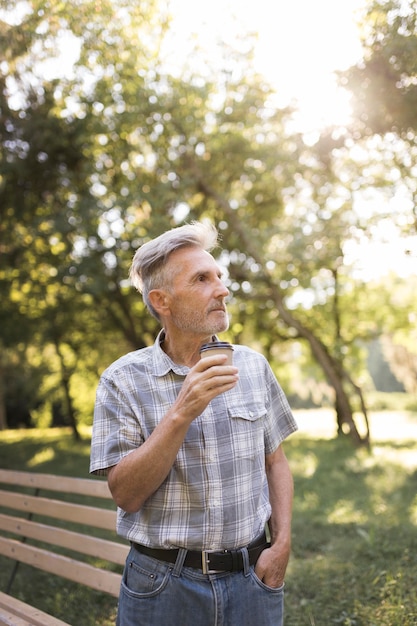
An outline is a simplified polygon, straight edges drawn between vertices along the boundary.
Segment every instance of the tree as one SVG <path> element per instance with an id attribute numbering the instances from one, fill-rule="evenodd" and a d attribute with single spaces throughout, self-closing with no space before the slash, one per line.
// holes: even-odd
<path id="1" fill-rule="evenodd" d="M 95 173 L 101 164 L 93 149 L 99 145 L 99 125 L 91 111 L 95 104 L 85 86 L 94 69 L 95 51 L 104 55 L 111 49 L 109 42 L 115 43 L 113 62 L 122 52 L 123 41 L 130 58 L 138 57 L 138 38 L 122 39 L 119 34 L 129 27 L 127 17 L 143 22 L 145 7 L 152 16 L 152 3 L 141 3 L 141 11 L 123 12 L 128 3 L 120 2 L 114 8 L 110 2 L 100 2 L 100 12 L 90 3 L 80 1 L 79 5 L 85 21 L 81 30 L 80 13 L 61 3 L 38 1 L 29 6 L 24 3 L 20 24 L 1 23 L 0 36 L 3 58 L 0 95 L 1 119 L 0 140 L 2 145 L 0 203 L 2 210 L 0 247 L 2 254 L 1 280 L 2 300 L 8 304 L 3 310 L 5 341 L 11 350 L 24 340 L 39 341 L 39 349 L 50 341 L 59 355 L 63 395 L 75 435 L 77 430 L 69 388 L 72 370 L 66 363 L 67 346 L 79 357 L 80 345 L 86 346 L 97 340 L 93 335 L 83 334 L 78 324 L 85 322 L 84 308 L 93 314 L 103 339 L 113 331 L 115 322 L 124 322 L 123 330 L 133 343 L 133 325 L 126 314 L 125 298 L 120 298 L 121 280 L 109 286 L 105 275 L 115 257 L 108 249 L 108 236 L 99 237 L 106 221 L 97 208 L 99 178 Z M 42 76 L 42 64 L 66 33 L 84 37 L 82 75 L 70 81 L 64 79 L 48 80 Z M 7 397 L 3 397 L 1 414 L 3 426 Z M 2 2 L 2 9 L 14 8 L 14 3 Z M 113 59 L 103 57 L 102 69 Z M 81 334 L 78 347 L 74 347 L 75 338 Z M 113 103 L 118 93 L 110 90 Z M 111 281 L 117 272 L 113 267 Z M 99 300 L 97 309 L 92 305 Z"/>
<path id="2" fill-rule="evenodd" d="M 417 218 L 417 188 L 415 175 L 417 164 L 417 87 L 415 78 L 417 69 L 417 14 L 414 2 L 395 0 L 386 1 L 376 0 L 369 3 L 362 22 L 364 57 L 362 61 L 340 75 L 342 83 L 351 91 L 354 111 L 351 137 L 368 144 L 378 145 L 380 153 L 384 155 L 383 175 L 369 183 L 382 185 L 390 189 L 393 198 L 398 198 L 397 203 L 391 202 L 390 213 L 397 212 L 397 227 L 407 247 L 407 254 L 414 259 L 416 255 Z M 417 354 L 413 332 L 407 320 L 399 312 L 400 323 L 388 323 L 382 333 L 385 357 L 389 359 L 392 368 L 409 390 L 416 389 L 417 379 L 415 369 Z M 402 292 L 401 311 L 407 310 L 407 300 L 413 297 L 411 287 L 404 291 L 396 276 L 391 284 L 397 294 Z"/>
<path id="3" fill-rule="evenodd" d="M 291 162 L 299 165 L 307 156 L 300 137 L 286 137 L 285 126 L 286 111 L 268 112 L 268 87 L 254 75 L 249 82 L 224 80 L 224 97 L 216 109 L 211 106 L 209 96 L 212 90 L 199 91 L 199 99 L 193 94 L 192 87 L 187 86 L 188 97 L 183 96 L 180 84 L 171 90 L 171 96 L 160 104 L 170 117 L 170 123 L 163 125 L 157 145 L 175 139 L 175 152 L 171 147 L 170 156 L 165 158 L 182 197 L 189 209 L 188 218 L 207 216 L 222 225 L 228 267 L 235 294 L 248 306 L 247 292 L 255 305 L 245 309 L 246 315 L 241 312 L 240 318 L 244 326 L 253 310 L 262 311 L 262 318 L 251 323 L 255 335 L 265 324 L 271 329 L 268 344 L 278 340 L 300 338 L 309 344 L 313 354 L 335 391 L 335 403 L 340 433 L 347 431 L 357 443 L 362 440 L 353 418 L 353 411 L 346 385 L 359 397 L 366 423 L 366 410 L 360 388 L 349 375 L 343 361 L 343 339 L 338 326 L 333 336 L 326 337 L 313 318 L 317 319 L 318 302 L 310 321 L 304 313 L 302 300 L 297 310 L 290 307 L 291 297 L 297 292 L 305 297 L 314 279 L 313 271 L 320 271 L 320 263 L 312 263 L 312 256 L 300 254 L 302 249 L 314 250 L 312 228 L 309 239 L 304 229 L 313 218 L 320 225 L 320 208 L 316 202 L 307 209 L 299 204 L 300 215 L 286 215 L 282 198 L 283 189 L 296 186 L 294 179 L 302 179 L 291 167 L 283 168 L 283 161 L 291 151 Z M 337 242 L 346 237 L 350 229 L 349 221 L 338 217 L 339 212 L 326 210 L 329 219 L 340 220 L 335 252 L 327 246 L 319 259 L 326 262 L 336 285 L 340 283 L 338 272 L 342 254 Z M 181 119 L 175 112 L 179 98 L 182 105 L 189 102 L 194 111 Z M 279 260 L 270 261 L 279 244 L 289 242 L 287 251 Z M 339 315 L 336 297 L 327 301 L 327 306 Z M 310 160 L 320 171 L 321 163 L 310 152 Z M 310 164 L 303 168 L 304 177 L 313 176 Z M 162 163 L 163 154 L 160 149 L 158 164 Z M 370 439 L 368 430 L 363 441 Z M 269 309 L 264 308 L 265 299 L 269 304 Z M 209 116 L 210 128 L 205 122 Z"/>
<path id="4" fill-rule="evenodd" d="M 362 411 L 366 424 L 366 408 L 360 381 L 365 365 L 362 343 L 378 335 L 381 318 L 378 305 L 386 293 L 377 286 L 371 299 L 363 297 L 364 283 L 354 277 L 346 252 L 348 242 L 372 236 L 371 220 L 364 220 L 355 209 L 355 195 L 365 178 L 363 164 L 354 160 L 341 133 L 325 135 L 312 147 L 291 126 L 292 111 L 275 107 L 271 89 L 253 69 L 247 44 L 240 52 L 225 48 L 223 68 L 205 66 L 204 74 L 187 68 L 179 78 L 166 71 L 158 47 L 168 21 L 152 4 L 101 0 L 99 12 L 94 3 L 79 1 L 78 13 L 66 4 L 36 0 L 17 27 L 2 24 L 5 59 L 2 81 L 2 174 L 4 182 L 0 195 L 5 218 L 1 244 L 7 261 L 0 285 L 10 312 L 18 312 L 24 331 L 41 353 L 47 345 L 51 361 L 60 365 L 61 391 L 74 427 L 77 415 L 71 381 L 82 370 L 98 373 L 104 361 L 127 348 L 136 349 L 153 341 L 157 327 L 125 280 L 132 253 L 143 241 L 187 219 L 211 219 L 218 224 L 223 236 L 222 262 L 228 269 L 233 312 L 232 337 L 261 347 L 277 369 L 286 346 L 307 345 L 324 378 L 333 389 L 339 432 L 349 434 L 356 443 L 369 443 L 369 429 L 361 436 L 354 412 Z M 47 79 L 36 69 L 52 45 L 58 45 L 63 31 L 81 46 L 72 78 Z M 17 336 L 10 334 L 10 347 L 17 346 Z M 16 103 L 16 84 L 22 86 Z"/>
<path id="5" fill-rule="evenodd" d="M 417 86 L 415 80 L 417 65 L 417 16 L 414 2 L 410 0 L 376 0 L 369 3 L 362 21 L 362 39 L 364 51 L 364 57 L 362 61 L 345 72 L 341 73 L 342 82 L 352 92 L 356 127 L 365 135 L 393 132 L 406 139 L 410 130 L 415 133 L 417 118 Z"/>

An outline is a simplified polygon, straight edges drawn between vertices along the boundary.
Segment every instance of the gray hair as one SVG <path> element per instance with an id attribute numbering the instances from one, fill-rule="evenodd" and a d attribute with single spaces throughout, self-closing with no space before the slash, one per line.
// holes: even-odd
<path id="1" fill-rule="evenodd" d="M 209 252 L 218 244 L 218 232 L 214 225 L 206 222 L 192 222 L 183 226 L 174 228 L 145 243 L 136 251 L 131 264 L 129 276 L 134 287 L 142 293 L 143 299 L 150 313 L 159 321 L 159 316 L 152 306 L 149 301 L 149 292 L 154 289 L 169 288 L 172 276 L 168 276 L 164 270 L 170 254 L 181 248 L 194 246 L 199 247 Z"/>

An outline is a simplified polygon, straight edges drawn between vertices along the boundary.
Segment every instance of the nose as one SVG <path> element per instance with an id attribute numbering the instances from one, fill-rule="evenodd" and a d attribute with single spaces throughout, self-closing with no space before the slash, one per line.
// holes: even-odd
<path id="1" fill-rule="evenodd" d="M 228 289 L 221 278 L 218 278 L 217 281 L 216 289 L 217 297 L 220 297 L 225 298 L 229 296 L 229 291 Z"/>

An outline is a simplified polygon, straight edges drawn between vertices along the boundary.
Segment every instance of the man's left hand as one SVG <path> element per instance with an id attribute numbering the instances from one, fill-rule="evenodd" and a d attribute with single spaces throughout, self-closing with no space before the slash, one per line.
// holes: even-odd
<path id="1" fill-rule="evenodd" d="M 261 554 L 255 566 L 255 572 L 258 578 L 266 585 L 272 588 L 279 588 L 284 582 L 285 574 L 289 559 L 290 553 L 290 549 L 286 547 L 274 546 L 265 549 Z"/>

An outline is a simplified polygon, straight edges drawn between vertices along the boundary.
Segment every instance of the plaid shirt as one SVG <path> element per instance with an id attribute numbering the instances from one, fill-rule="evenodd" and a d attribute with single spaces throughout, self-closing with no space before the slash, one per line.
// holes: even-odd
<path id="1" fill-rule="evenodd" d="M 183 547 L 189 549 L 232 549 L 246 545 L 262 532 L 271 512 L 265 469 L 265 455 L 274 452 L 281 442 L 297 428 L 286 398 L 264 357 L 251 349 L 235 345 L 233 360 L 239 371 L 239 381 L 235 388 L 214 398 L 202 414 L 191 423 L 172 469 L 157 491 L 147 500 L 139 511 L 132 514 L 118 509 L 117 532 L 128 540 L 154 547 L 164 548 Z M 97 391 L 91 453 L 90 472 L 101 475 L 144 442 L 175 401 L 189 368 L 174 364 L 160 347 L 161 333 L 154 345 L 125 355 L 112 364 L 102 375 Z"/>

